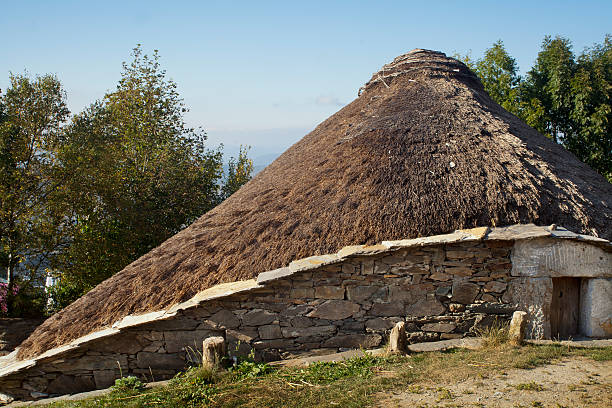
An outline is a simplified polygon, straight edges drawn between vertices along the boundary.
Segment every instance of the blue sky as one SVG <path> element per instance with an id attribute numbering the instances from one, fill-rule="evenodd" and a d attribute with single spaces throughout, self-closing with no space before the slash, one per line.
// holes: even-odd
<path id="1" fill-rule="evenodd" d="M 203 126 L 208 133 L 211 146 L 224 143 L 228 152 L 233 153 L 241 143 L 251 145 L 253 157 L 281 152 L 342 106 L 355 98 L 359 87 L 383 64 L 414 48 L 427 48 L 479 57 L 495 40 L 502 39 L 524 73 L 536 58 L 542 38 L 547 34 L 569 37 L 578 52 L 612 32 L 612 1 L 439 1 L 433 2 L 394 1 L 377 2 L 347 1 L 219 1 L 18 1 L 0 0 L 0 89 L 6 89 L 9 72 L 38 74 L 55 73 L 67 91 L 70 110 L 75 113 L 114 88 L 120 76 L 122 61 L 129 60 L 131 48 L 141 42 L 146 53 L 158 48 L 168 76 L 176 82 L 189 110 L 187 120 L 193 126 Z"/>

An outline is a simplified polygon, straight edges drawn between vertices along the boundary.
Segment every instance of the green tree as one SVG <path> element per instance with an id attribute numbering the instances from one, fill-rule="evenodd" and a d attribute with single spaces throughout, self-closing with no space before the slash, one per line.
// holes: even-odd
<path id="1" fill-rule="evenodd" d="M 575 73 L 571 80 L 571 88 L 572 100 L 570 116 L 572 123 L 572 131 L 564 135 L 564 145 L 581 159 L 599 172 L 612 182 L 612 55 L 612 37 L 607 35 L 602 44 L 596 44 L 591 48 L 585 50 L 578 58 Z"/>
<path id="2" fill-rule="evenodd" d="M 505 109 L 520 116 L 519 87 L 522 78 L 518 74 L 518 67 L 514 58 L 512 58 L 506 50 L 502 41 L 498 40 L 490 48 L 485 51 L 484 57 L 471 64 L 468 58 L 467 61 L 480 78 L 485 89 L 491 97 Z"/>
<path id="3" fill-rule="evenodd" d="M 224 197 L 250 176 L 251 168 L 244 167 L 250 162 L 243 151 L 230 171 L 235 172 L 227 180 L 232 183 L 221 186 L 222 172 L 222 154 L 220 150 L 209 150 L 205 144 L 206 136 L 203 131 L 188 127 L 184 120 L 185 107 L 176 90 L 176 84 L 166 78 L 165 71 L 161 70 L 157 51 L 150 58 L 138 47 L 133 50 L 133 62 L 124 65 L 118 88 L 74 118 L 65 131 L 66 144 L 57 152 L 62 165 L 60 178 L 70 180 L 63 185 L 64 200 L 69 203 L 71 224 L 70 243 L 54 260 L 54 269 L 58 271 L 61 283 L 54 289 L 55 297 L 61 307 L 130 263 L 188 225 L 219 202 L 220 196 Z"/>
<path id="4" fill-rule="evenodd" d="M 45 267 L 48 256 L 56 250 L 61 243 L 57 238 L 57 231 L 63 222 L 61 214 L 52 210 L 58 207 L 52 204 L 57 197 L 53 174 L 57 159 L 53 152 L 62 142 L 61 132 L 62 126 L 69 114 L 65 101 L 65 93 L 56 77 L 49 75 L 32 79 L 25 75 L 10 75 L 10 85 L 5 94 L 0 96 L 0 258 L 9 286 L 9 296 L 17 292 L 14 288 L 17 269 L 24 284 L 42 280 L 41 270 Z"/>
<path id="5" fill-rule="evenodd" d="M 526 111 L 523 116 L 527 123 L 556 142 L 562 142 L 563 136 L 572 132 L 571 114 L 572 100 L 572 89 L 571 82 L 576 68 L 576 64 L 570 40 L 558 36 L 554 38 L 546 36 L 542 44 L 542 49 L 539 53 L 534 67 L 529 71 L 521 89 L 521 100 Z"/>
<path id="6" fill-rule="evenodd" d="M 248 182 L 252 178 L 253 166 L 253 162 L 248 156 L 248 148 L 243 147 L 241 146 L 239 154 L 237 158 L 230 158 L 228 165 L 228 172 L 224 183 L 221 189 L 220 200 L 224 200 L 230 196 L 240 188 L 244 184 Z"/>

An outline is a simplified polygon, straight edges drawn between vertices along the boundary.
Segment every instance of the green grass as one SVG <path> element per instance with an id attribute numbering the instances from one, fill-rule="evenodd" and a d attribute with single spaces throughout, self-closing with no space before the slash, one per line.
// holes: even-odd
<path id="1" fill-rule="evenodd" d="M 518 390 L 533 391 L 542 391 L 545 389 L 542 385 L 532 381 L 533 382 L 516 384 L 514 387 Z"/>
<path id="2" fill-rule="evenodd" d="M 612 347 L 597 349 L 579 349 L 553 344 L 540 346 L 528 345 L 519 348 L 507 346 L 477 350 L 456 349 L 443 352 L 423 353 L 406 356 L 373 357 L 365 354 L 339 363 L 316 363 L 304 368 L 273 368 L 265 364 L 250 362 L 245 362 L 230 371 L 214 372 L 200 368 L 195 368 L 179 375 L 166 386 L 141 390 L 124 387 L 105 396 L 81 401 L 68 401 L 51 405 L 56 408 L 91 407 L 285 407 L 363 407 L 371 405 L 376 399 L 375 394 L 391 390 L 406 390 L 417 393 L 422 392 L 425 384 L 437 383 L 441 384 L 458 382 L 470 378 L 490 378 L 513 368 L 530 368 L 546 364 L 565 356 L 582 356 L 601 361 L 612 360 Z M 438 399 L 449 400 L 455 396 L 439 387 Z M 527 389 L 533 389 L 531 384 L 523 384 Z"/>

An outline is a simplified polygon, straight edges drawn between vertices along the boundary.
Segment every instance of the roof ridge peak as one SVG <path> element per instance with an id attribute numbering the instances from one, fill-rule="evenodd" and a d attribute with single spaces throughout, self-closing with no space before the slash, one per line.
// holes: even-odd
<path id="1" fill-rule="evenodd" d="M 372 88 L 378 84 L 383 84 L 387 89 L 389 86 L 387 79 L 392 79 L 398 76 L 402 76 L 417 71 L 444 72 L 456 75 L 466 76 L 477 79 L 476 75 L 462 62 L 452 57 L 448 57 L 445 53 L 439 51 L 416 48 L 404 54 L 397 56 L 390 62 L 383 65 L 379 71 L 375 72 L 370 80 L 359 89 L 358 95 L 361 95 L 363 92 Z"/>

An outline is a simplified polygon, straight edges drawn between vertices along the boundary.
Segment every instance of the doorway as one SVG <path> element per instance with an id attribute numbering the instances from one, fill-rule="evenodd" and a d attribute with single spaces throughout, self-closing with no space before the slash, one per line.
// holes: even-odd
<path id="1" fill-rule="evenodd" d="M 580 298 L 580 292 L 581 278 L 570 278 L 564 277 L 562 278 L 552 278 L 553 286 L 553 292 L 550 312 L 551 338 L 556 338 L 565 339 L 579 334 Z"/>

